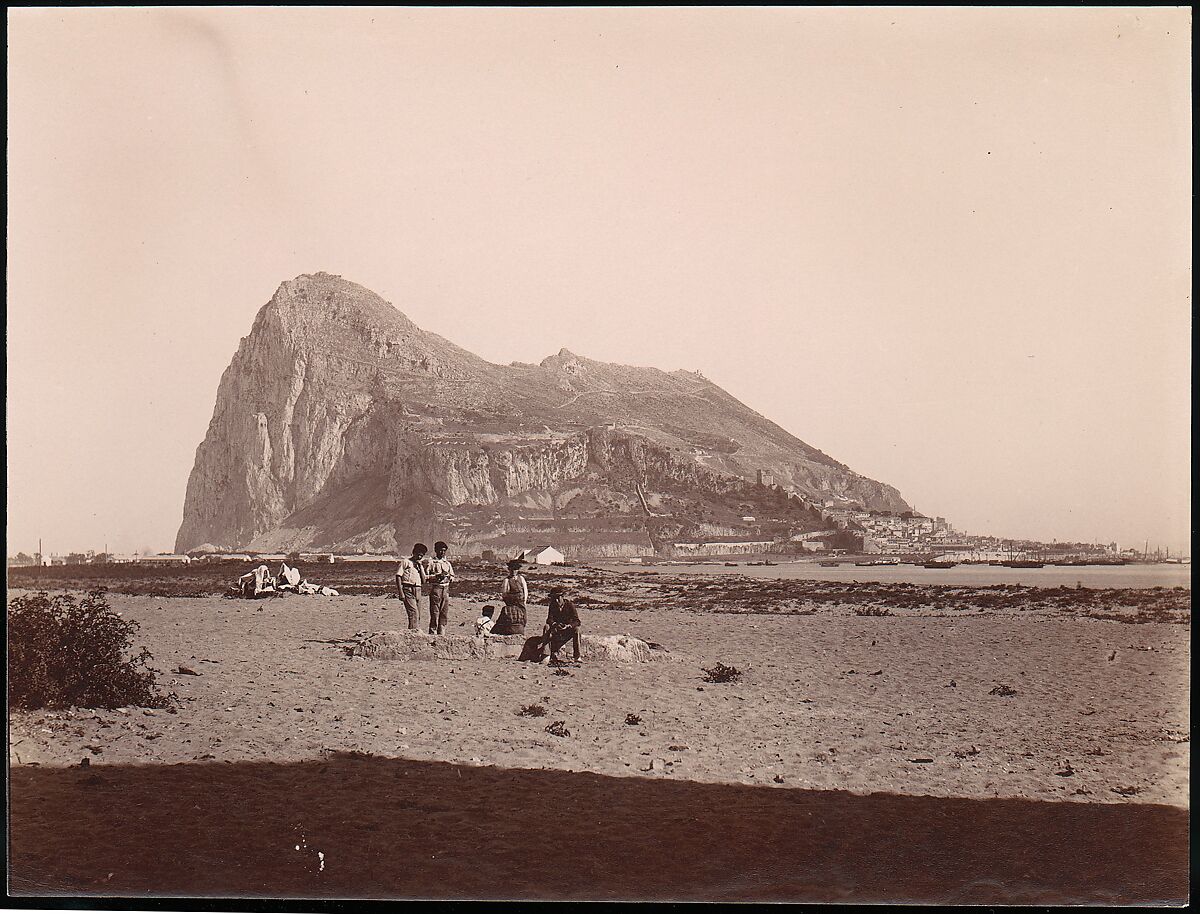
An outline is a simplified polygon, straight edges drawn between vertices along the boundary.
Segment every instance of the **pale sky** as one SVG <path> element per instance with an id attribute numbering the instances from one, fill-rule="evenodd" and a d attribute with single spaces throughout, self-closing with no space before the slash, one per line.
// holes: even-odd
<path id="1" fill-rule="evenodd" d="M 1190 535 L 1191 127 L 1188 9 L 363 9 L 9 9 L 8 14 L 8 550 L 137 549 L 168 550 L 179 526 L 187 478 L 213 409 L 218 380 L 257 312 L 283 280 L 324 269 L 373 289 L 419 324 L 494 362 L 536 361 L 563 347 L 597 360 L 701 371 L 737 398 L 860 473 L 895 485 L 912 505 L 972 533 L 1185 547 Z"/>

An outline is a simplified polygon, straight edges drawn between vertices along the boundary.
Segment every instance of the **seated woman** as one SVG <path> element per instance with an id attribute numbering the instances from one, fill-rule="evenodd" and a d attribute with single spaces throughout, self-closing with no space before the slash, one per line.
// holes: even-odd
<path id="1" fill-rule="evenodd" d="M 275 586 L 278 591 L 284 591 L 286 590 L 295 591 L 301 582 L 301 575 L 297 568 L 289 567 L 286 562 L 281 564 L 279 573 L 275 579 Z"/>
<path id="2" fill-rule="evenodd" d="M 247 598 L 257 598 L 275 591 L 274 581 L 266 565 L 260 565 L 252 571 L 239 577 L 238 582 L 243 596 Z"/>
<path id="3" fill-rule="evenodd" d="M 501 593 L 503 605 L 490 633 L 496 635 L 524 635 L 527 619 L 528 586 L 525 577 L 519 573 L 522 564 L 520 560 L 515 559 L 508 562 L 508 571 L 502 585 Z"/>
<path id="4" fill-rule="evenodd" d="M 540 647 L 544 652 L 548 647 L 548 653 L 540 662 L 547 663 L 558 662 L 557 652 L 570 640 L 573 645 L 573 660 L 577 663 L 581 662 L 579 632 L 581 621 L 573 602 L 565 598 L 564 587 L 553 587 L 550 592 L 547 621 L 544 627 Z"/>

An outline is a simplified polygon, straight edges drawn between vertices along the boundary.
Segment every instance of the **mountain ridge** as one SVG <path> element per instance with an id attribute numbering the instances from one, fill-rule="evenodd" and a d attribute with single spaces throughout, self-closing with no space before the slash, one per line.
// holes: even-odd
<path id="1" fill-rule="evenodd" d="M 315 272 L 283 282 L 257 315 L 220 380 L 212 420 L 196 453 L 175 548 L 184 551 L 208 542 L 232 548 L 398 549 L 410 537 L 451 539 L 460 553 L 504 548 L 537 532 L 556 535 L 572 554 L 633 554 L 671 551 L 670 539 L 717 530 L 779 540 L 820 522 L 811 505 L 831 496 L 889 510 L 909 509 L 897 490 L 856 473 L 741 403 L 699 373 L 588 360 L 564 347 L 537 365 L 492 363 L 421 327 L 371 290 L 332 274 Z M 756 485 L 759 471 L 773 477 L 780 489 Z M 771 518 L 760 522 L 746 507 Z"/>

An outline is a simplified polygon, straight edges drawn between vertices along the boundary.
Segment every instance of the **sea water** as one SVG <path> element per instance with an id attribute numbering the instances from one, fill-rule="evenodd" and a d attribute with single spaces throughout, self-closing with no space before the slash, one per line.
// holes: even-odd
<path id="1" fill-rule="evenodd" d="M 769 579 L 805 579 L 821 581 L 886 583 L 939 584 L 982 587 L 1004 584 L 1046 587 L 1137 588 L 1191 586 L 1190 565 L 1168 564 L 1136 564 L 1109 566 L 1046 566 L 1039 569 L 1018 569 L 999 566 L 962 564 L 946 569 L 928 569 L 917 565 L 857 566 L 851 561 L 827 568 L 811 561 L 783 562 L 769 566 L 751 565 L 739 561 L 735 567 L 726 566 L 721 558 L 713 560 L 720 564 L 674 563 L 659 563 L 649 566 L 615 563 L 593 563 L 600 567 L 634 573 L 658 572 L 673 574 L 717 575 L 736 574 Z"/>

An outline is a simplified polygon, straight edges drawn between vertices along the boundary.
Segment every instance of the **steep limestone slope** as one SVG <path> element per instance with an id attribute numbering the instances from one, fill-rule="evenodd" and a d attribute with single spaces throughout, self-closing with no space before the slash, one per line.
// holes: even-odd
<path id="1" fill-rule="evenodd" d="M 209 542 L 232 548 L 391 549 L 413 537 L 452 539 L 463 552 L 506 547 L 545 533 L 574 553 L 637 553 L 664 546 L 663 536 L 719 530 L 742 536 L 767 535 L 740 522 L 742 513 L 761 504 L 775 538 L 820 522 L 800 500 L 753 484 L 760 469 L 811 501 L 837 494 L 871 507 L 903 511 L 907 506 L 893 488 L 865 479 L 751 410 L 697 374 L 608 364 L 581 358 L 564 350 L 536 365 L 496 366 L 419 327 L 374 293 L 339 277 L 317 272 L 283 283 L 260 313 L 220 381 L 214 413 L 189 480 L 177 551 Z"/>

